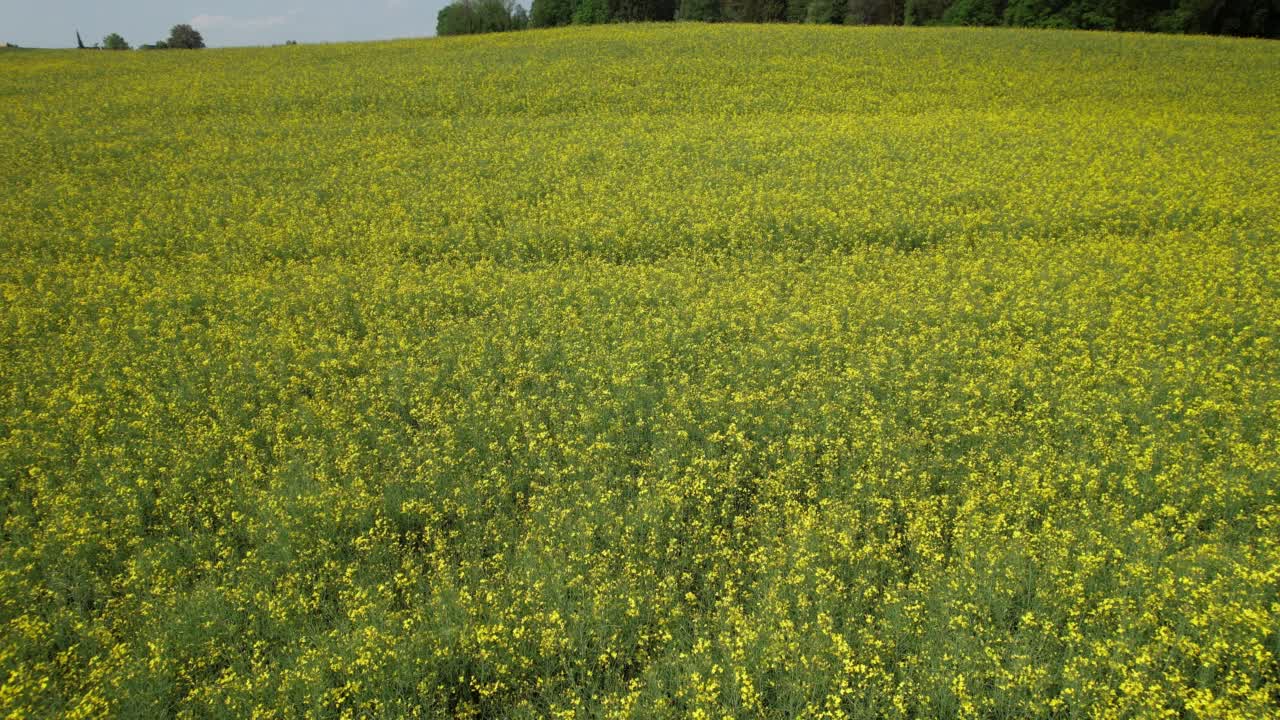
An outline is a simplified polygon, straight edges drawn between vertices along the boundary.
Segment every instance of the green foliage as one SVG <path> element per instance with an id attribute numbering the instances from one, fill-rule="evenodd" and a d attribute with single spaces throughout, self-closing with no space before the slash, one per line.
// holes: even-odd
<path id="1" fill-rule="evenodd" d="M 513 30 L 513 17 L 514 5 L 512 0 L 475 0 L 480 26 L 480 32 L 496 32 Z"/>
<path id="2" fill-rule="evenodd" d="M 950 25 L 983 26 L 992 26 L 1000 24 L 1004 13 L 1003 0 L 956 0 L 943 12 L 942 23 Z"/>
<path id="3" fill-rule="evenodd" d="M 932 25 L 940 22 L 948 6 L 948 0 L 905 0 L 903 25 Z"/>
<path id="4" fill-rule="evenodd" d="M 714 22 L 721 20 L 721 0 L 680 0 L 678 15 L 680 20 Z"/>
<path id="5" fill-rule="evenodd" d="M 595 24 L 618 21 L 684 20 L 709 21 L 871 24 L 1009 26 L 1245 35 L 1280 38 L 1280 9 L 1275 0 L 1230 0 L 1222 3 L 1209 0 L 1179 0 L 1172 9 L 1165 0 L 677 0 L 536 0 L 531 24 L 540 27 L 572 24 Z"/>
<path id="6" fill-rule="evenodd" d="M 572 22 L 574 11 L 574 0 L 532 0 L 530 15 L 530 27 L 553 27 L 567 25 Z"/>
<path id="7" fill-rule="evenodd" d="M 479 33 L 478 17 L 471 2 L 467 0 L 455 0 L 439 11 L 437 15 L 436 35 L 443 36 Z"/>
<path id="8" fill-rule="evenodd" d="M 530 24 L 530 17 L 523 5 L 517 3 L 512 11 L 511 20 L 513 30 L 523 30 L 528 28 Z"/>
<path id="9" fill-rule="evenodd" d="M 436 34 L 441 36 L 497 32 L 521 29 L 527 26 L 528 19 L 522 7 L 512 4 L 511 0 L 455 0 L 438 12 Z"/>
<path id="10" fill-rule="evenodd" d="M 1269 42 L 1051 31 L 616 24 L 471 38 L 241 49 L 207 54 L 0 52 L 0 329 L 0 718 L 196 718 L 1271 718 L 1280 694 L 1280 271 L 1280 56 Z"/>
<path id="11" fill-rule="evenodd" d="M 102 47 L 107 50 L 129 50 L 130 46 L 120 34 L 112 33 L 103 38 Z"/>
<path id="12" fill-rule="evenodd" d="M 202 35 L 198 31 L 188 24 L 178 24 L 171 28 L 170 35 L 164 46 L 171 49 L 203 49 L 205 45 Z M 157 43 L 158 48 L 161 43 Z"/>
<path id="13" fill-rule="evenodd" d="M 661 21 L 669 21 L 674 20 L 679 0 L 608 0 L 609 12 L 609 19 L 613 21 L 634 22 Z"/>
<path id="14" fill-rule="evenodd" d="M 808 8 L 809 0 L 788 0 L 785 15 L 786 22 L 797 23 L 806 22 L 808 17 Z"/>
<path id="15" fill-rule="evenodd" d="M 608 22 L 610 18 L 609 0 L 578 0 L 571 19 L 573 24 L 599 24 Z"/>
<path id="16" fill-rule="evenodd" d="M 1121 15 L 1119 6 L 1109 0 L 1100 3 L 1093 0 L 1071 0 L 1067 3 L 1060 0 L 1010 0 L 1003 13 L 1003 22 L 1007 25 L 1063 29 L 1074 28 L 1105 30 L 1128 29 L 1143 29 L 1151 27 L 1151 23 L 1137 22 Z M 951 24 L 988 24 L 994 9 L 989 0 L 962 0 L 963 7 L 952 6 L 948 11 L 946 21 Z"/>
<path id="17" fill-rule="evenodd" d="M 808 0 L 805 22 L 822 24 L 843 22 L 847 13 L 847 5 L 846 0 Z"/>
<path id="18" fill-rule="evenodd" d="M 1007 25 L 1023 27 L 1038 27 L 1049 28 L 1054 27 L 1065 28 L 1070 26 L 1064 19 L 1058 18 L 1056 14 L 1058 3 L 1054 0 L 1008 0 L 1003 20 Z"/>
<path id="19" fill-rule="evenodd" d="M 1142 19 L 1156 31 L 1242 35 L 1261 37 L 1280 37 L 1280 4 L 1272 0 L 1230 0 L 1226 2 L 1212 2 L 1208 0 L 1181 0 L 1171 9 L 1160 11 L 1154 7 L 1151 15 Z"/>
<path id="20" fill-rule="evenodd" d="M 875 25 L 902 24 L 904 15 L 904 0 L 847 0 L 844 23 L 851 25 Z"/>
<path id="21" fill-rule="evenodd" d="M 723 19 L 732 22 L 751 22 L 755 23 L 778 22 L 785 20 L 787 8 L 787 0 L 722 0 L 721 11 Z"/>

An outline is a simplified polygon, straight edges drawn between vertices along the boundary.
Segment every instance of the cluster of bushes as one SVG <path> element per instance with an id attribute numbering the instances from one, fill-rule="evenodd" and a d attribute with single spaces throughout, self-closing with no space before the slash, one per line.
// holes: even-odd
<path id="1" fill-rule="evenodd" d="M 533 0 L 529 15 L 506 0 L 456 0 L 439 13 L 437 33 L 443 35 L 489 32 L 536 27 L 631 21 L 669 21 L 673 20 L 908 25 L 959 25 L 1097 29 L 1178 33 L 1204 33 L 1280 38 L 1280 0 Z"/>
<path id="2" fill-rule="evenodd" d="M 169 49 L 200 49 L 206 47 L 200 32 L 188 24 L 179 24 L 172 27 L 168 39 L 156 41 L 155 43 L 142 45 L 138 48 L 144 50 Z M 95 45 L 93 49 L 120 50 L 131 50 L 130 44 L 118 33 L 112 33 L 105 36 L 100 46 Z M 89 49 L 84 44 L 77 31 L 77 46 L 81 49 Z"/>

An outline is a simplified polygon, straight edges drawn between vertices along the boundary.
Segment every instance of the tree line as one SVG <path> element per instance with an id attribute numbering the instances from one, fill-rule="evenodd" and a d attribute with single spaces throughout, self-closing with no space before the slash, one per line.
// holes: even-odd
<path id="1" fill-rule="evenodd" d="M 529 12 L 507 0 L 454 0 L 438 14 L 437 35 L 453 35 L 569 25 L 635 21 L 780 22 L 867 25 L 963 25 L 1085 29 L 1248 36 L 1280 38 L 1280 0 L 533 0 Z"/>
<path id="2" fill-rule="evenodd" d="M 203 49 L 205 45 L 202 35 L 189 24 L 179 24 L 172 27 L 168 39 L 164 40 L 159 40 L 154 43 L 141 45 L 138 49 L 146 50 L 161 49 Z M 77 49 L 84 49 L 128 50 L 132 49 L 129 43 L 118 33 L 111 33 L 105 36 L 101 44 L 90 47 L 85 45 L 77 29 L 76 33 Z"/>
<path id="3" fill-rule="evenodd" d="M 530 16 L 522 5 L 514 4 L 509 0 L 455 0 L 439 12 L 437 19 L 437 35 L 448 35 L 471 34 L 525 29 L 530 26 Z"/>

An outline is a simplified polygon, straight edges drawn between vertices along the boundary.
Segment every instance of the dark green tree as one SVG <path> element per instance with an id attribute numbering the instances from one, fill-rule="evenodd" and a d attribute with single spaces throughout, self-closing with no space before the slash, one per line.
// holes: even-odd
<path id="1" fill-rule="evenodd" d="M 532 27 L 551 27 L 567 25 L 572 21 L 574 9 L 573 0 L 533 0 L 530 13 L 530 23 Z"/>
<path id="2" fill-rule="evenodd" d="M 577 0 L 572 16 L 572 24 L 602 24 L 610 21 L 610 10 L 608 0 Z"/>
<path id="3" fill-rule="evenodd" d="M 1161 32 L 1223 34 L 1275 38 L 1280 37 L 1280 0 L 1178 0 L 1172 9 L 1163 9 L 1151 15 L 1148 22 L 1154 30 Z"/>
<path id="4" fill-rule="evenodd" d="M 787 7 L 786 0 L 724 0 L 721 12 L 725 19 L 734 22 L 778 22 L 785 20 Z"/>
<path id="5" fill-rule="evenodd" d="M 808 10 L 809 0 L 788 0 L 785 17 L 787 22 L 794 23 L 801 23 L 806 22 L 808 15 Z"/>
<path id="6" fill-rule="evenodd" d="M 530 20 L 529 15 L 525 8 L 520 4 L 516 4 L 512 13 L 512 28 L 515 30 L 523 30 L 529 27 Z"/>
<path id="7" fill-rule="evenodd" d="M 170 36 L 166 44 L 167 48 L 184 49 L 200 49 L 206 46 L 200 33 L 188 24 L 179 24 L 172 27 L 170 32 Z"/>
<path id="8" fill-rule="evenodd" d="M 511 0 L 455 0 L 438 12 L 436 34 L 441 36 L 508 31 L 527 27 L 528 17 L 521 6 L 512 4 Z"/>
<path id="9" fill-rule="evenodd" d="M 669 21 L 675 18 L 679 0 L 605 0 L 608 4 L 608 19 L 612 21 Z"/>
<path id="10" fill-rule="evenodd" d="M 479 32 L 479 20 L 471 4 L 467 2 L 456 1 L 447 5 L 438 12 L 436 34 L 440 36 L 471 34 Z"/>
<path id="11" fill-rule="evenodd" d="M 993 26 L 1001 23 L 1005 9 L 999 0 L 956 0 L 947 8 L 942 17 L 943 23 L 951 25 L 984 26 Z"/>
<path id="12" fill-rule="evenodd" d="M 805 23 L 820 24 L 842 23 L 845 19 L 847 12 L 847 0 L 809 0 L 806 10 Z"/>
<path id="13" fill-rule="evenodd" d="M 908 25 L 927 25 L 936 24 L 940 21 L 948 6 L 948 0 L 907 0 L 904 4 L 904 11 L 903 24 Z"/>
<path id="14" fill-rule="evenodd" d="M 102 47 L 108 50 L 127 50 L 131 49 L 129 44 L 125 41 L 123 37 L 116 33 L 112 33 L 103 38 Z"/>
<path id="15" fill-rule="evenodd" d="M 904 3 L 900 0 L 848 0 L 845 13 L 844 24 L 855 25 L 894 25 L 903 23 L 904 13 Z"/>
<path id="16" fill-rule="evenodd" d="M 483 33 L 508 31 L 512 29 L 512 18 L 513 6 L 510 0 L 474 0 L 480 27 L 479 32 Z"/>
<path id="17" fill-rule="evenodd" d="M 695 21 L 715 22 L 721 19 L 720 0 L 680 0 L 678 12 L 678 19 L 682 20 Z"/>

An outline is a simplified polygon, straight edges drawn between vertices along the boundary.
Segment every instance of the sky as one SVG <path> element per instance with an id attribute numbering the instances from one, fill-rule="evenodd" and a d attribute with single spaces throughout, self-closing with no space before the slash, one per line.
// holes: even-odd
<path id="1" fill-rule="evenodd" d="M 133 46 L 167 38 L 171 26 L 187 22 L 200 32 L 209 47 L 281 44 L 288 40 L 307 42 L 353 41 L 427 36 L 434 34 L 437 13 L 449 0 L 207 0 L 0 0 L 0 41 L 27 47 L 74 47 L 77 28 L 88 46 L 101 41 L 108 33 L 119 33 Z"/>

